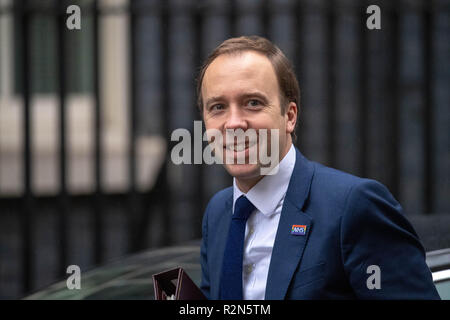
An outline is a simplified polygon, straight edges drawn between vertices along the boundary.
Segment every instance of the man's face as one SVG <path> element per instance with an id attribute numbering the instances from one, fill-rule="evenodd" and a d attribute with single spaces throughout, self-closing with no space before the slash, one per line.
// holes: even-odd
<path id="1" fill-rule="evenodd" d="M 258 52 L 246 51 L 238 54 L 225 54 L 218 57 L 210 64 L 204 75 L 201 91 L 203 103 L 203 116 L 207 130 L 214 129 L 219 130 L 224 138 L 224 151 L 230 152 L 226 149 L 225 138 L 227 129 L 237 130 L 241 128 L 244 132 L 250 129 L 255 129 L 258 136 L 258 141 L 261 146 L 259 129 L 268 129 L 267 150 L 271 151 L 270 140 L 271 129 L 278 129 L 279 139 L 278 160 L 281 160 L 288 151 L 291 144 L 291 138 L 290 134 L 293 130 L 295 125 L 297 110 L 295 103 L 290 103 L 287 112 L 281 113 L 279 85 L 272 65 L 268 58 Z M 238 180 L 246 180 L 259 179 L 261 175 L 261 165 L 259 160 L 255 163 L 248 163 L 249 149 L 251 153 L 256 146 L 247 140 L 244 151 L 241 146 L 231 146 L 232 150 L 231 154 L 235 159 L 239 156 L 246 156 L 245 164 L 227 164 L 224 159 L 226 170 Z"/>

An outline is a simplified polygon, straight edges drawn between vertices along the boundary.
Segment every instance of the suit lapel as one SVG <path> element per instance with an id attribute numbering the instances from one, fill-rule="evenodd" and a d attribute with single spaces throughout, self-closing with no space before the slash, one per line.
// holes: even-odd
<path id="1" fill-rule="evenodd" d="M 213 276 L 214 280 L 211 282 L 218 284 L 214 289 L 214 292 L 212 292 L 212 297 L 216 297 L 216 299 L 219 299 L 220 279 L 222 267 L 224 253 L 228 235 L 229 228 L 231 221 L 232 215 L 233 193 L 231 191 L 231 195 L 225 203 L 225 209 L 224 214 L 221 215 L 217 225 L 222 227 L 216 228 L 216 245 L 211 246 L 214 248 L 213 262 L 214 266 L 211 270 L 214 274 Z"/>
<path id="2" fill-rule="evenodd" d="M 314 166 L 302 156 L 300 152 L 296 149 L 296 161 L 293 172 L 285 198 L 276 236 L 271 259 L 268 275 L 265 298 L 269 300 L 275 300 L 284 299 L 292 277 L 302 257 L 311 229 L 313 222 L 312 218 L 303 212 L 302 209 L 308 196 L 311 183 L 314 172 Z M 291 234 L 292 225 L 305 225 L 307 226 L 305 235 L 301 235 Z"/>

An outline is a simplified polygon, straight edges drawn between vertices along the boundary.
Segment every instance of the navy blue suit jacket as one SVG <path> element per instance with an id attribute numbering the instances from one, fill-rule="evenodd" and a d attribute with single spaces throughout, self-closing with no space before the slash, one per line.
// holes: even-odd
<path id="1" fill-rule="evenodd" d="M 296 149 L 296 162 L 283 205 L 269 268 L 265 297 L 267 299 L 439 299 L 430 271 L 426 264 L 424 250 L 413 228 L 403 215 L 401 207 L 384 186 L 376 181 L 360 178 L 329 168 L 308 160 Z M 226 241 L 232 214 L 233 192 L 232 187 L 219 191 L 210 201 L 204 215 L 202 229 L 203 235 L 201 249 L 202 280 L 201 289 L 209 299 L 219 299 L 220 275 Z M 379 266 L 380 289 L 373 288 L 374 271 L 368 267 L 373 265 Z M 306 225 L 306 235 L 291 234 L 292 225 Z"/>

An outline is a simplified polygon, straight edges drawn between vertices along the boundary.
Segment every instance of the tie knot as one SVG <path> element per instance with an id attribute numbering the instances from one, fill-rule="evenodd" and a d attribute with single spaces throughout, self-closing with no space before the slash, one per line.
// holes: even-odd
<path id="1" fill-rule="evenodd" d="M 252 212 L 255 208 L 255 207 L 246 197 L 242 195 L 237 200 L 235 204 L 235 208 L 233 216 L 233 219 L 245 220 L 246 221 Z"/>

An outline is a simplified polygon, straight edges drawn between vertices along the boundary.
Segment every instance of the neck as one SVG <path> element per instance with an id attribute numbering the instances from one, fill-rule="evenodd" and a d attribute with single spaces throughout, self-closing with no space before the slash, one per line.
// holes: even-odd
<path id="1" fill-rule="evenodd" d="M 236 178 L 236 183 L 238 187 L 243 193 L 247 193 L 250 189 L 254 187 L 259 181 L 263 179 L 264 175 L 260 175 L 255 177 L 249 178 Z M 289 151 L 292 144 L 292 140 L 289 140 L 285 148 L 278 164 L 281 162 Z"/>
<path id="2" fill-rule="evenodd" d="M 244 193 L 246 193 L 261 180 L 264 176 L 261 175 L 254 178 L 244 179 L 240 178 L 236 178 L 236 183 L 239 189 Z"/>

